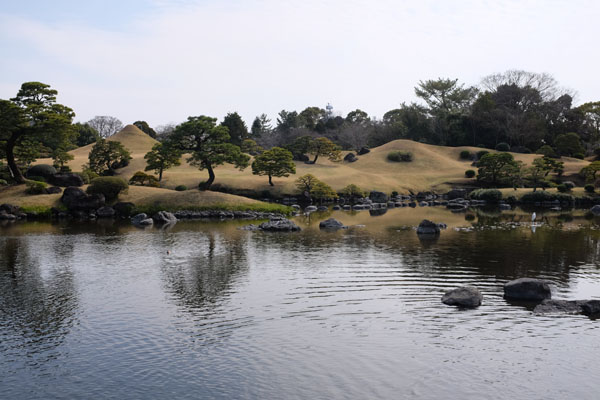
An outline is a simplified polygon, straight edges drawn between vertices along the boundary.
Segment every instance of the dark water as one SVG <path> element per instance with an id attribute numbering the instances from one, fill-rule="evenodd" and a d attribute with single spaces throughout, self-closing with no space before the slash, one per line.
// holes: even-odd
<path id="1" fill-rule="evenodd" d="M 305 230 L 292 234 L 271 234 L 237 230 L 243 222 L 213 223 L 180 223 L 170 230 L 138 230 L 127 225 L 27 223 L 0 227 L 0 399 L 71 399 L 75 398 L 338 399 L 404 398 L 425 399 L 597 399 L 599 391 L 600 322 L 580 315 L 536 315 L 524 305 L 509 305 L 502 297 L 502 285 L 508 280 L 524 276 L 551 279 L 555 299 L 600 298 L 600 221 L 586 218 L 582 212 L 537 214 L 541 220 L 533 232 L 528 212 L 451 214 L 434 208 L 392 210 L 375 218 L 364 212 L 354 215 L 339 212 L 332 215 L 347 224 L 366 226 L 332 233 L 318 231 L 318 221 L 328 214 L 296 219 Z M 463 311 L 440 304 L 444 290 L 462 284 L 476 284 L 484 294 L 484 304 L 476 310 Z M 411 227 L 426 217 L 450 225 L 437 240 L 419 240 Z"/>

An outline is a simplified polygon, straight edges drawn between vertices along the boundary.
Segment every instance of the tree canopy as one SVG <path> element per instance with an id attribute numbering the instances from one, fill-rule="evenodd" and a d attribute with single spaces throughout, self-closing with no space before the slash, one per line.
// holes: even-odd
<path id="1" fill-rule="evenodd" d="M 273 187 L 272 177 L 286 177 L 297 172 L 293 161 L 293 157 L 291 152 L 285 149 L 278 147 L 273 147 L 272 149 L 265 151 L 261 154 L 256 156 L 252 164 L 252 173 L 256 175 L 267 175 L 269 179 L 269 184 Z"/>
<path id="2" fill-rule="evenodd" d="M 158 143 L 153 146 L 151 151 L 145 154 L 144 158 L 147 162 L 147 166 L 145 167 L 145 171 L 153 171 L 159 175 L 158 182 L 162 181 L 162 177 L 164 170 L 171 168 L 171 167 L 180 165 L 181 151 L 170 143 L 166 142 L 167 143 Z"/>
<path id="3" fill-rule="evenodd" d="M 86 123 L 93 128 L 98 132 L 101 137 L 105 139 L 113 135 L 123 129 L 123 124 L 118 118 L 110 116 L 96 116 Z"/>
<path id="4" fill-rule="evenodd" d="M 89 162 L 89 169 L 100 175 L 114 175 L 116 169 L 122 168 L 128 165 L 131 158 L 130 152 L 119 142 L 100 139 L 92 148 L 88 156 Z"/>

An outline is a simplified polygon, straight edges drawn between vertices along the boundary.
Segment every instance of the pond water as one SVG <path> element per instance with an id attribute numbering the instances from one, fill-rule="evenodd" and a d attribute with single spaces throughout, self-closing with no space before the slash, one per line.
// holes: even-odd
<path id="1" fill-rule="evenodd" d="M 336 212 L 295 218 L 303 232 L 284 234 L 242 231 L 237 228 L 249 222 L 180 222 L 169 230 L 137 229 L 125 223 L 23 223 L 0 226 L 0 398 L 21 399 L 125 398 L 296 399 L 364 399 L 369 398 L 460 399 L 596 399 L 599 387 L 600 322 L 581 315 L 535 315 L 530 306 L 509 303 L 503 299 L 502 285 L 510 279 L 526 276 L 551 280 L 554 299 L 600 298 L 600 220 L 588 217 L 582 212 L 538 212 L 538 223 L 532 228 L 529 211 L 470 211 L 466 215 L 435 208 L 404 208 L 373 217 L 366 211 L 355 213 Z M 463 284 L 477 285 L 484 293 L 483 305 L 475 310 L 461 310 L 443 305 L 440 299 L 445 290 Z M 448 225 L 437 240 L 419 240 L 413 228 L 425 217 Z M 336 232 L 319 232 L 318 221 L 333 216 L 348 225 L 365 225 Z"/>

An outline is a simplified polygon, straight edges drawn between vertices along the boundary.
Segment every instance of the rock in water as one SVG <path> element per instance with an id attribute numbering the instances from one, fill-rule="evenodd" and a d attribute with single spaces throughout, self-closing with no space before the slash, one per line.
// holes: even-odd
<path id="1" fill-rule="evenodd" d="M 585 301 L 569 300 L 558 300 L 546 299 L 541 303 L 534 308 L 534 313 L 539 314 L 551 314 L 558 313 L 577 314 L 582 312 L 582 306 Z"/>
<path id="2" fill-rule="evenodd" d="M 344 225 L 339 221 L 333 218 L 328 219 L 320 222 L 319 227 L 320 229 L 333 230 L 343 229 Z"/>
<path id="3" fill-rule="evenodd" d="M 155 214 L 152 218 L 155 223 L 160 224 L 173 224 L 177 222 L 177 219 L 174 214 L 171 213 L 166 211 L 159 211 L 159 212 Z"/>
<path id="4" fill-rule="evenodd" d="M 96 211 L 96 214 L 98 218 L 110 218 L 114 217 L 116 213 L 114 209 L 109 206 L 105 206 L 100 208 Z"/>
<path id="5" fill-rule="evenodd" d="M 387 203 L 388 201 L 388 197 L 385 193 L 377 191 L 371 191 L 369 195 L 369 199 L 370 199 L 375 203 Z"/>
<path id="6" fill-rule="evenodd" d="M 299 231 L 302 229 L 293 222 L 285 218 L 274 218 L 267 222 L 261 223 L 258 228 L 264 231 L 279 232 L 286 232 Z"/>
<path id="7" fill-rule="evenodd" d="M 87 195 L 81 188 L 71 186 L 65 189 L 61 198 L 61 202 L 71 211 L 89 211 L 96 210 L 105 205 L 105 196 L 100 194 Z"/>
<path id="8" fill-rule="evenodd" d="M 521 278 L 507 282 L 504 286 L 504 294 L 505 298 L 509 299 L 527 301 L 540 301 L 551 298 L 551 291 L 547 282 L 541 279 L 529 278 Z"/>
<path id="9" fill-rule="evenodd" d="M 582 312 L 587 315 L 599 315 L 600 313 L 600 300 L 586 300 L 581 306 Z"/>
<path id="10" fill-rule="evenodd" d="M 594 205 L 590 210 L 593 214 L 597 216 L 598 215 L 600 215 L 600 205 Z"/>
<path id="11" fill-rule="evenodd" d="M 420 235 L 438 235 L 440 234 L 440 230 L 439 226 L 435 223 L 426 219 L 419 224 L 419 225 L 417 229 L 417 234 Z"/>
<path id="12" fill-rule="evenodd" d="M 442 303 L 449 305 L 462 307 L 467 308 L 474 308 L 480 306 L 482 301 L 482 295 L 478 288 L 471 286 L 463 286 L 446 292 L 442 298 Z"/>
<path id="13" fill-rule="evenodd" d="M 140 213 L 131 218 L 131 223 L 137 226 L 146 226 L 153 225 L 153 221 L 152 219 L 148 217 L 148 215 L 144 213 Z"/>

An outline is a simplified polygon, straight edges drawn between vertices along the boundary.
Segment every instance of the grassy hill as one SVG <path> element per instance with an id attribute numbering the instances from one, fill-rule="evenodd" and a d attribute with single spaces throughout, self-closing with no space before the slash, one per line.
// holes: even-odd
<path id="1" fill-rule="evenodd" d="M 216 178 L 215 183 L 238 189 L 250 189 L 255 191 L 270 190 L 279 193 L 293 194 L 297 191 L 293 183 L 297 177 L 309 173 L 314 175 L 338 190 L 351 183 L 355 184 L 366 190 L 396 191 L 401 192 L 435 189 L 440 191 L 448 189 L 454 184 L 472 181 L 464 178 L 465 169 L 477 169 L 471 166 L 471 162 L 459 159 L 460 152 L 465 149 L 475 152 L 482 149 L 471 147 L 450 147 L 430 145 L 407 140 L 396 140 L 376 148 L 353 163 L 333 163 L 320 157 L 318 163 L 313 165 L 296 162 L 297 174 L 286 178 L 274 178 L 275 187 L 269 187 L 267 177 L 252 175 L 250 167 L 242 172 L 228 164 L 215 168 Z M 131 153 L 133 158 L 129 166 L 119 171 L 120 175 L 127 179 L 137 171 L 144 170 L 146 164 L 143 157 L 151 148 L 157 142 L 133 125 L 128 125 L 121 131 L 108 139 L 121 142 Z M 195 189 L 198 183 L 207 179 L 207 173 L 190 166 L 185 161 L 184 155 L 181 166 L 164 171 L 162 186 L 169 189 L 182 184 Z M 77 172 L 87 161 L 87 156 L 93 144 L 71 151 L 75 159 L 68 164 Z M 563 158 L 566 176 L 577 173 L 588 161 L 569 158 Z M 391 162 L 387 160 L 388 153 L 397 150 L 411 151 L 414 157 L 412 162 Z M 540 155 L 512 153 L 516 159 L 528 164 Z M 41 164 L 50 160 L 39 160 Z"/>

